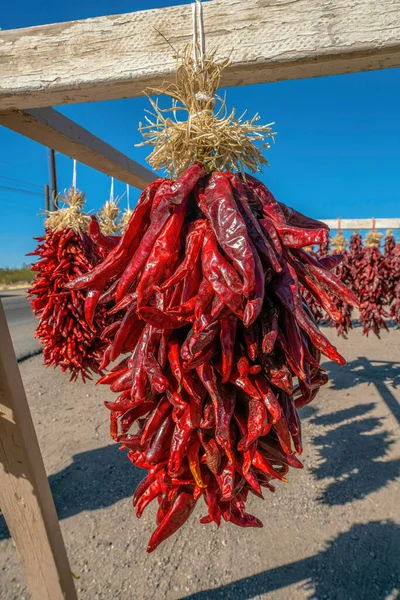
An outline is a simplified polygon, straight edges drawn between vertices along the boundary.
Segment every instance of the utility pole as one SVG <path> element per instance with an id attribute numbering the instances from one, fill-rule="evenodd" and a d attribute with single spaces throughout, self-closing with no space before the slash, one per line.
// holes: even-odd
<path id="1" fill-rule="evenodd" d="M 57 179 L 56 172 L 55 151 L 52 149 L 50 149 L 50 169 L 51 181 L 52 195 L 53 211 L 58 210 L 57 193 Z"/>
<path id="2" fill-rule="evenodd" d="M 50 195 L 49 186 L 47 183 L 44 187 L 45 199 L 45 205 L 46 213 L 50 212 Z"/>

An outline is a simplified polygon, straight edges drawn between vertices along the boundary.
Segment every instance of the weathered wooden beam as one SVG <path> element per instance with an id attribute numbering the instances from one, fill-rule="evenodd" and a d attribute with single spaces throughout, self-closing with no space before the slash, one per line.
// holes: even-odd
<path id="1" fill-rule="evenodd" d="M 0 111 L 0 124 L 64 154 L 99 171 L 140 189 L 144 188 L 157 177 L 154 173 L 128 157 L 57 111 L 51 108 L 43 108 L 24 111 Z"/>
<path id="2" fill-rule="evenodd" d="M 173 51 L 159 32 L 168 39 L 173 47 L 179 49 L 192 40 L 192 18 L 190 5 L 184 5 L 23 29 L 0 32 L 0 109 L 16 109 L 139 96 L 147 86 L 158 86 L 162 81 L 173 77 L 175 66 Z M 220 57 L 230 57 L 231 63 L 223 75 L 222 86 L 231 86 L 338 74 L 400 66 L 400 0 L 313 0 L 215 0 L 204 3 L 204 18 L 207 48 L 217 48 Z"/>
<path id="3" fill-rule="evenodd" d="M 340 220 L 340 230 L 368 230 L 372 228 L 374 222 L 375 229 L 400 229 L 400 218 L 377 218 L 373 220 L 372 218 L 362 218 L 360 219 L 319 219 L 324 223 L 329 226 L 330 229 L 334 230 L 338 230 Z"/>
<path id="4" fill-rule="evenodd" d="M 76 600 L 76 593 L 54 504 L 35 431 L 1 302 L 0 303 L 0 505 L 21 560 L 32 600 Z"/>

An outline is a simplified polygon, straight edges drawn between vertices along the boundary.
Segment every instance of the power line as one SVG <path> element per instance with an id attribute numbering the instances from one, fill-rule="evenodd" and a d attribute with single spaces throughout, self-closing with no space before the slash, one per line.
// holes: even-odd
<path id="1" fill-rule="evenodd" d="M 19 183 L 25 185 L 27 185 L 31 187 L 35 187 L 41 189 L 42 186 L 38 184 L 36 184 L 22 180 L 10 177 L 4 175 L 0 175 L 0 178 L 5 179 L 10 181 Z"/>
<path id="2" fill-rule="evenodd" d="M 6 186 L 0 185 L 0 189 L 3 189 L 19 193 L 23 193 L 29 195 L 34 195 L 38 196 L 43 197 L 43 193 L 41 193 L 34 191 L 30 191 L 25 189 L 21 189 L 19 188 Z"/>

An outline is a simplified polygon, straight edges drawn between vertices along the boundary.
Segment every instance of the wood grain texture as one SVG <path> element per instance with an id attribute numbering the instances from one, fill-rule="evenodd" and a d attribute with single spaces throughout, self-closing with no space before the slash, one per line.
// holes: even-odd
<path id="1" fill-rule="evenodd" d="M 25 111 L 0 111 L 0 124 L 64 154 L 99 171 L 140 189 L 144 189 L 150 182 L 155 180 L 157 176 L 151 171 L 128 157 L 57 111 L 51 108 L 44 108 Z"/>
<path id="2" fill-rule="evenodd" d="M 361 219 L 340 219 L 340 230 L 368 230 L 372 228 L 372 218 L 363 218 Z M 376 229 L 400 229 L 400 218 L 376 218 L 374 221 Z M 338 230 L 338 219 L 319 219 L 323 222 L 332 230 Z"/>
<path id="3" fill-rule="evenodd" d="M 53 500 L 20 374 L 1 302 L 0 303 L 0 505 L 21 560 L 32 600 L 76 600 L 76 593 Z"/>
<path id="4" fill-rule="evenodd" d="M 141 95 L 146 87 L 153 86 L 173 77 L 175 64 L 170 47 L 158 32 L 162 33 L 174 47 L 179 48 L 191 41 L 192 33 L 191 5 L 184 5 L 23 29 L 0 32 L 0 109 L 25 108 L 120 98 Z M 231 64 L 224 74 L 222 86 L 230 86 L 344 73 L 400 66 L 400 0 L 263 0 L 214 0 L 203 4 L 207 48 L 217 48 L 221 57 L 231 56 Z"/>

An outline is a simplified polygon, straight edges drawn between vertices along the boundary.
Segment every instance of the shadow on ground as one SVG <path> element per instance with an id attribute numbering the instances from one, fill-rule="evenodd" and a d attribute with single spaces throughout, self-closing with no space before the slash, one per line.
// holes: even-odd
<path id="1" fill-rule="evenodd" d="M 132 496 L 139 482 L 146 472 L 133 466 L 127 459 L 126 452 L 120 451 L 117 443 L 102 448 L 80 453 L 73 456 L 73 462 L 61 471 L 49 477 L 49 481 L 53 495 L 59 519 L 64 519 L 82 512 L 100 509 L 114 504 L 122 499 Z M 0 516 L 0 540 L 10 537 L 3 515 Z"/>
<path id="2" fill-rule="evenodd" d="M 323 365 L 327 369 L 331 382 L 331 387 L 335 390 L 346 390 L 355 387 L 361 383 L 366 383 L 369 385 L 374 385 L 385 403 L 400 424 L 400 404 L 387 385 L 396 388 L 400 385 L 400 362 L 396 361 L 389 361 L 371 360 L 366 357 L 361 356 L 342 367 L 333 362 L 328 362 Z"/>
<path id="3" fill-rule="evenodd" d="M 320 499 L 322 503 L 330 505 L 342 505 L 354 500 L 358 500 L 382 488 L 389 482 L 400 475 L 400 460 L 388 460 L 387 455 L 395 440 L 393 434 L 384 428 L 383 418 L 378 417 L 372 412 L 376 405 L 374 401 L 323 415 L 313 406 L 306 407 L 301 413 L 302 418 L 308 418 L 313 425 L 323 427 L 323 433 L 314 435 L 314 442 L 320 454 L 320 460 L 312 469 L 313 475 L 320 480 L 333 480 L 326 487 Z M 400 362 L 371 361 L 365 357 L 360 357 L 341 368 L 334 363 L 329 362 L 324 365 L 329 374 L 331 387 L 336 390 L 347 390 L 363 382 L 375 386 L 382 399 L 395 417 L 400 421 L 398 402 L 388 385 L 397 389 L 400 383 Z"/>
<path id="4" fill-rule="evenodd" d="M 396 600 L 400 584 L 399 579 L 400 527 L 392 522 L 372 522 L 356 525 L 330 542 L 325 550 L 308 558 L 259 573 L 218 588 L 205 590 L 185 597 L 185 600 L 248 600 L 268 594 L 294 584 L 309 591 L 309 598 L 336 600 Z"/>
<path id="5" fill-rule="evenodd" d="M 320 455 L 320 461 L 310 469 L 318 480 L 332 480 L 325 488 L 319 500 L 324 504 L 333 505 L 341 505 L 364 498 L 369 494 L 380 489 L 400 474 L 400 460 L 387 460 L 386 456 L 395 441 L 393 435 L 384 429 L 382 425 L 382 419 L 372 415 L 375 403 L 367 403 L 325 415 L 318 415 L 316 410 L 311 420 L 312 424 L 324 427 L 322 435 L 314 435 L 313 441 Z"/>

